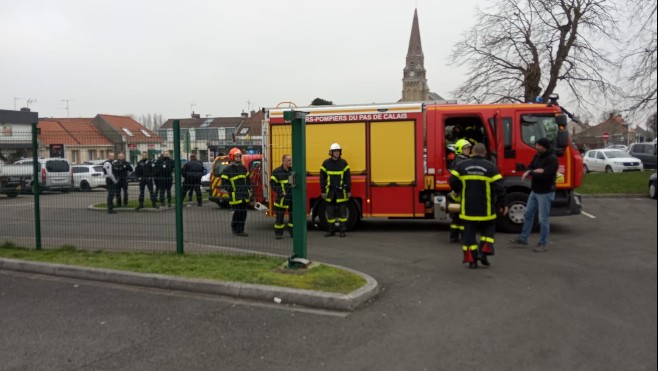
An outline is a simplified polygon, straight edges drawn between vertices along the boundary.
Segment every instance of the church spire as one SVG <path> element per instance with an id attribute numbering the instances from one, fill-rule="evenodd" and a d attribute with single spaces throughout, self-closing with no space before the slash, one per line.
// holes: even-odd
<path id="1" fill-rule="evenodd" d="M 402 101 L 406 102 L 411 101 L 425 101 L 429 99 L 429 88 L 427 84 L 426 73 L 424 66 L 424 57 L 422 49 L 417 10 L 415 8 L 407 56 L 406 57 L 406 65 L 403 71 L 403 80 Z"/>
<path id="2" fill-rule="evenodd" d="M 415 9 L 414 14 L 408 50 L 407 57 L 408 58 L 411 56 L 416 56 L 423 57 L 422 45 L 420 35 L 418 18 L 417 9 Z"/>

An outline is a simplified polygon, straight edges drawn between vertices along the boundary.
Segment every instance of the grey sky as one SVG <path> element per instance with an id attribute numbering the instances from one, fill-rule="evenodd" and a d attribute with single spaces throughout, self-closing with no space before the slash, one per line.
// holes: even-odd
<path id="1" fill-rule="evenodd" d="M 0 109 L 14 109 L 15 97 L 17 107 L 25 106 L 27 98 L 37 99 L 29 106 L 43 117 L 67 117 L 63 99 L 69 99 L 70 117 L 89 117 L 98 113 L 115 114 L 161 113 L 164 118 L 188 117 L 193 102 L 197 113 L 215 116 L 235 116 L 247 108 L 271 107 L 282 101 L 292 101 L 299 105 L 307 105 L 318 96 L 338 104 L 390 102 L 400 99 L 402 75 L 414 11 L 417 6 L 429 87 L 447 99 L 463 78 L 462 70 L 446 64 L 452 46 L 471 25 L 475 7 L 481 0 L 440 1 L 432 0 L 337 0 L 325 2 L 297 0 L 188 1 L 150 0 L 131 1 L 47 0 L 0 0 L 0 51 Z"/>

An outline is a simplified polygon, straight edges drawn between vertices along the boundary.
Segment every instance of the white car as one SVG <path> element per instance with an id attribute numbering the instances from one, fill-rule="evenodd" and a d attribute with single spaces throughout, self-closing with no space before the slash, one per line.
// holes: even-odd
<path id="1" fill-rule="evenodd" d="M 202 193 L 206 192 L 210 192 L 210 183 L 211 175 L 208 171 L 208 173 L 204 175 L 201 179 L 201 189 Z"/>
<path id="2" fill-rule="evenodd" d="M 84 191 L 89 191 L 95 188 L 106 186 L 105 179 L 101 165 L 72 165 L 72 175 L 74 188 Z"/>
<path id="3" fill-rule="evenodd" d="M 632 157 L 626 152 L 616 149 L 595 149 L 586 152 L 583 158 L 584 168 L 584 172 L 599 172 L 618 173 L 628 171 L 643 171 L 643 165 L 640 159 Z"/>

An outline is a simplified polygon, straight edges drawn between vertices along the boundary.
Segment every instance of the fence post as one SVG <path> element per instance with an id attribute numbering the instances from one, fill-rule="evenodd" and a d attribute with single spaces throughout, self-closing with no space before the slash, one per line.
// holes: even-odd
<path id="1" fill-rule="evenodd" d="M 174 147 L 175 181 L 175 197 L 176 231 L 176 238 L 177 254 L 184 254 L 183 228 L 182 205 L 183 197 L 181 187 L 181 175 L 180 126 L 180 120 L 173 120 Z"/>
<path id="2" fill-rule="evenodd" d="M 293 194 L 293 256 L 289 259 L 288 266 L 292 268 L 305 267 L 310 263 L 307 259 L 307 231 L 306 208 L 306 183 L 305 120 L 306 112 L 296 111 L 284 111 L 284 119 L 291 122 L 292 128 L 292 150 L 294 181 Z"/>
<path id="3" fill-rule="evenodd" d="M 34 200 L 34 211 L 35 233 L 35 244 L 36 250 L 41 250 L 42 244 L 40 218 L 40 188 L 39 178 L 40 174 L 38 157 L 38 117 L 36 121 L 31 123 L 32 127 L 32 142 L 33 172 L 32 181 L 33 185 L 32 189 Z"/>

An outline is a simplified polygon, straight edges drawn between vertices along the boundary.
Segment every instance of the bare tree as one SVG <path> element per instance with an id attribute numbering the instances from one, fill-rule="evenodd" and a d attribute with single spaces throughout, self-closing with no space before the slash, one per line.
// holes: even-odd
<path id="1" fill-rule="evenodd" d="M 626 44 L 631 46 L 624 55 L 622 67 L 623 71 L 627 71 L 625 78 L 630 84 L 627 97 L 630 101 L 629 111 L 650 109 L 656 107 L 657 99 L 657 0 L 630 0 L 631 7 L 630 22 L 632 30 L 630 38 Z"/>
<path id="2" fill-rule="evenodd" d="M 601 50 L 593 44 L 599 40 L 616 40 L 617 26 L 614 16 L 615 8 L 611 1 L 599 0 L 493 0 L 487 12 L 479 9 L 476 24 L 453 49 L 450 59 L 452 64 L 466 65 L 471 68 L 467 79 L 454 93 L 457 99 L 480 102 L 533 102 L 539 96 L 544 102 L 555 90 L 559 83 L 563 83 L 574 94 L 580 110 L 588 111 L 593 104 L 590 93 L 597 92 L 608 100 L 614 97 L 618 90 L 605 76 L 605 71 L 616 64 Z"/>

